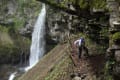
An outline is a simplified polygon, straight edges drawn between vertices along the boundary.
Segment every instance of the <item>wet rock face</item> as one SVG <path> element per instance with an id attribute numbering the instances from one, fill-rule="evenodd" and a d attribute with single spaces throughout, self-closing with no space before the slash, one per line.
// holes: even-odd
<path id="1" fill-rule="evenodd" d="M 110 13 L 110 19 L 109 21 L 111 28 L 109 29 L 113 30 L 117 27 L 115 26 L 118 21 L 120 21 L 120 8 L 119 10 L 120 6 L 120 5 L 118 1 L 114 0 L 107 0 L 107 5 L 109 9 Z"/>
<path id="2" fill-rule="evenodd" d="M 25 27 L 20 29 L 19 32 L 20 34 L 27 37 L 31 37 L 31 35 L 33 31 L 33 23 L 32 25 L 33 21 L 31 20 L 25 23 Z"/>
<path id="3" fill-rule="evenodd" d="M 119 76 L 120 74 L 120 46 L 118 45 L 112 45 L 112 47 L 108 49 L 109 55 L 110 55 L 109 58 L 111 56 L 110 60 L 112 58 L 116 59 L 115 60 L 115 64 L 111 67 L 113 67 L 113 75 L 115 76 Z M 115 80 L 116 80 L 116 79 L 115 78 Z"/>
<path id="4" fill-rule="evenodd" d="M 5 26 L 14 26 L 15 23 L 14 22 L 12 19 L 9 19 L 5 21 L 1 20 L 0 21 L 0 25 Z"/>
<path id="5" fill-rule="evenodd" d="M 3 19 L 9 16 L 14 15 L 16 13 L 18 6 L 17 1 L 15 0 L 9 0 L 11 1 L 6 0 L 2 0 L 0 4 L 0 12 L 1 10 L 0 16 L 0 20 L 5 20 Z"/>
<path id="6" fill-rule="evenodd" d="M 69 30 L 64 28 L 67 26 L 67 23 L 60 22 L 62 23 L 60 24 L 56 22 L 57 23 L 53 24 L 53 26 L 49 26 L 50 28 L 50 32 L 49 30 L 50 35 L 52 38 L 54 40 L 58 42 L 61 42 L 65 40 L 65 37 L 67 37 L 68 31 Z"/>
<path id="7" fill-rule="evenodd" d="M 50 10 L 46 10 L 48 11 L 47 14 L 47 34 L 52 37 L 50 38 L 53 39 L 55 41 L 60 42 L 65 40 L 65 38 L 69 33 L 68 21 L 66 20 L 69 18 L 66 18 L 70 16 L 68 15 L 66 15 L 66 14 L 59 11 L 56 12 L 56 11 L 52 9 L 48 9 Z"/>
<path id="8" fill-rule="evenodd" d="M 110 31 L 112 34 L 120 31 L 120 4 L 119 0 L 107 0 L 108 5 L 110 13 L 110 17 L 109 21 L 110 25 Z M 113 73 L 115 80 L 119 80 L 120 78 L 120 76 L 118 79 L 118 77 L 120 74 L 120 43 L 119 45 L 120 41 L 119 40 L 115 40 L 112 44 L 113 44 L 111 48 L 108 49 L 109 54 L 110 52 L 111 58 L 109 59 L 114 59 L 115 60 L 115 64 L 111 67 L 113 67 Z"/>
<path id="9" fill-rule="evenodd" d="M 117 50 L 115 53 L 115 57 L 116 61 L 120 63 L 120 50 Z"/>
<path id="10" fill-rule="evenodd" d="M 120 46 L 118 45 L 113 45 L 111 49 L 112 49 L 116 52 L 114 52 L 114 56 L 116 63 L 119 63 L 120 65 Z"/>
<path id="11" fill-rule="evenodd" d="M 79 21 L 78 16 L 76 16 L 62 12 L 58 10 L 53 10 L 55 9 L 48 8 L 47 13 L 47 20 L 46 18 L 47 22 L 47 34 L 50 35 L 52 39 L 58 42 L 64 42 L 67 38 L 67 37 L 73 33 L 77 32 L 76 31 L 80 32 L 81 29 L 81 32 L 84 26 L 82 23 L 85 23 L 81 21 L 80 23 L 80 19 Z"/>
<path id="12" fill-rule="evenodd" d="M 11 0 L 13 1 L 9 1 L 7 5 L 8 11 L 8 15 L 12 15 L 15 14 L 15 13 L 17 9 L 17 5 L 15 0 Z"/>

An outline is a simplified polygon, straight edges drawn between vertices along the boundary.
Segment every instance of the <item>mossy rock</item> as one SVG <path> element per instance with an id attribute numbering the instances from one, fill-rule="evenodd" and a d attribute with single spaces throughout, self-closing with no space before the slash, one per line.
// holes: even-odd
<path id="1" fill-rule="evenodd" d="M 120 32 L 117 32 L 113 34 L 112 39 L 115 44 L 120 44 Z"/>
<path id="2" fill-rule="evenodd" d="M 120 32 L 117 32 L 113 34 L 112 39 L 113 41 L 116 40 L 120 39 Z"/>

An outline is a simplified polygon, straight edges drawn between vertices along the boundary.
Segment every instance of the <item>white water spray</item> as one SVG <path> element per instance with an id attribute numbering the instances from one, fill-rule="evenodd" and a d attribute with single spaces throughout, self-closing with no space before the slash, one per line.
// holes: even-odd
<path id="1" fill-rule="evenodd" d="M 18 73 L 16 72 L 15 72 L 10 75 L 9 80 L 13 80 L 14 79 L 16 74 Z"/>
<path id="2" fill-rule="evenodd" d="M 29 66 L 25 68 L 25 71 L 27 71 L 36 65 L 38 61 L 39 61 L 41 57 L 43 57 L 45 50 L 44 51 L 45 47 L 45 42 L 44 38 L 45 32 L 45 25 L 46 11 L 45 4 L 43 4 L 42 7 L 42 9 L 35 24 L 34 29 L 32 35 L 32 41 L 30 51 Z M 16 72 L 15 72 L 11 74 L 8 80 L 13 80 L 15 78 Z"/>

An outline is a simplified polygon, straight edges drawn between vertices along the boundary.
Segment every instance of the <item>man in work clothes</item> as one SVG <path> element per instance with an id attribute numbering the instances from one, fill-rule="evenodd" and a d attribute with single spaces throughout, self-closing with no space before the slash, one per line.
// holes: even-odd
<path id="1" fill-rule="evenodd" d="M 81 58 L 82 50 L 85 50 L 86 52 L 86 56 L 88 56 L 88 50 L 85 46 L 85 41 L 83 37 L 80 38 L 74 42 L 74 46 L 75 44 L 77 46 L 79 50 L 78 56 L 79 60 Z"/>

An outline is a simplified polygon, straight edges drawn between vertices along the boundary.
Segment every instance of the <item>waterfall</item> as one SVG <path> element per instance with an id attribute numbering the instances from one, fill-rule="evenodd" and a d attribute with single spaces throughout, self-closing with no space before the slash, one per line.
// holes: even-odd
<path id="1" fill-rule="evenodd" d="M 13 80 L 14 79 L 16 74 L 18 73 L 16 72 L 15 72 L 11 74 L 8 80 Z"/>
<path id="2" fill-rule="evenodd" d="M 42 8 L 41 13 L 40 13 L 36 23 L 34 27 L 34 30 L 32 34 L 32 41 L 30 51 L 29 65 L 30 66 L 26 68 L 25 71 L 27 71 L 32 68 L 32 67 L 36 65 L 36 64 L 43 55 L 44 53 L 45 42 L 44 38 L 45 32 L 45 21 L 46 13 L 45 4 L 43 4 Z"/>
<path id="3" fill-rule="evenodd" d="M 32 35 L 32 41 L 30 51 L 29 64 L 30 65 L 23 70 L 27 71 L 36 65 L 37 63 L 44 54 L 45 50 L 44 51 L 45 46 L 45 42 L 44 38 L 45 32 L 45 23 L 46 13 L 45 4 L 43 4 L 42 7 L 42 9 L 35 24 L 34 29 Z M 8 80 L 13 80 L 16 74 L 16 72 L 15 72 L 11 74 Z"/>

